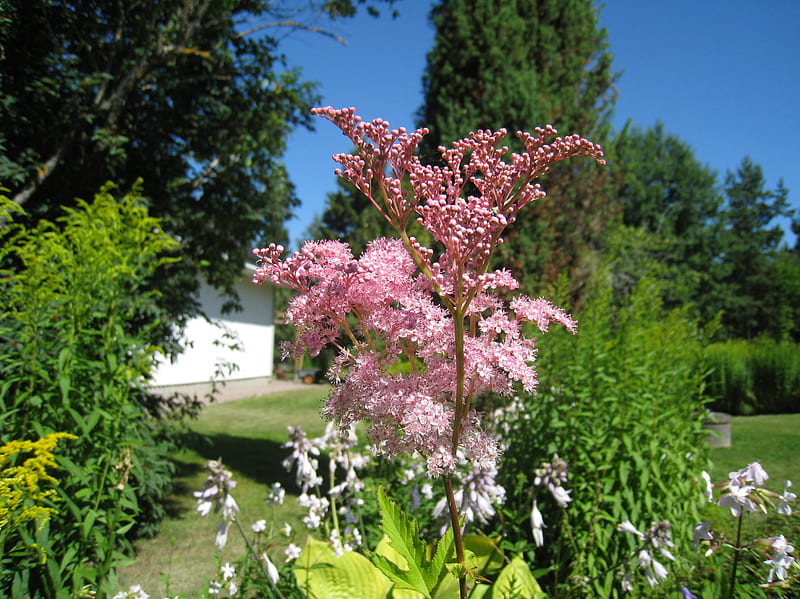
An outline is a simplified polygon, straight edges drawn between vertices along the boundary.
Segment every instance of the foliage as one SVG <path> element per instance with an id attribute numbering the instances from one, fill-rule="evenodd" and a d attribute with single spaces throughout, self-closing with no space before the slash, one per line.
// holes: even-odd
<path id="1" fill-rule="evenodd" d="M 234 523 L 245 543 L 244 555 L 234 563 L 227 562 L 219 568 L 219 576 L 209 582 L 209 594 L 227 593 L 232 596 L 254 592 L 261 596 L 283 599 L 290 597 L 388 599 L 449 599 L 459 594 L 457 577 L 465 566 L 470 577 L 479 584 L 471 585 L 469 598 L 540 599 L 544 594 L 521 556 L 507 560 L 494 540 L 478 535 L 468 535 L 463 539 L 468 559 L 466 564 L 459 563 L 455 550 L 453 530 L 449 529 L 438 542 L 427 543 L 420 538 L 418 523 L 387 497 L 382 488 L 378 491 L 381 519 L 377 543 L 373 551 L 359 550 L 350 543 L 354 539 L 339 528 L 341 516 L 352 516 L 351 506 L 338 515 L 333 503 L 338 494 L 333 478 L 336 468 L 331 468 L 330 510 L 319 511 L 319 502 L 309 509 L 309 518 L 303 519 L 310 529 L 331 531 L 327 542 L 308 534 L 302 549 L 292 542 L 285 550 L 286 560 L 291 566 L 276 567 L 269 554 L 276 541 L 275 524 L 260 520 L 252 525 L 252 533 L 245 531 L 233 491 L 237 486 L 230 472 L 224 469 L 220 460 L 211 460 L 207 466 L 210 474 L 202 491 L 193 494 L 198 498 L 197 512 L 206 516 L 212 509 L 223 516 L 216 538 L 217 552 L 221 551 L 220 536 L 223 530 L 223 546 L 227 541 L 227 531 Z M 330 426 L 324 437 L 309 441 L 295 429 L 291 433 L 292 456 L 283 462 L 287 469 L 295 469 L 304 482 L 303 488 L 314 486 L 310 481 L 317 478 L 319 463 L 315 449 L 331 449 L 330 463 L 339 463 L 341 457 L 354 464 L 359 454 L 345 455 L 353 450 L 351 434 L 339 440 Z M 273 485 L 268 502 L 282 503 L 285 496 L 280 485 Z M 135 584 L 123 597 L 136 597 L 141 587 Z M 283 535 L 295 538 L 294 532 L 284 523 Z M 348 486 L 357 479 L 355 473 L 347 473 L 346 480 Z M 491 585 L 489 574 L 496 580 Z"/>
<path id="2" fill-rule="evenodd" d="M 694 526 L 699 507 L 697 477 L 705 467 L 706 451 L 700 430 L 704 403 L 702 358 L 703 335 L 684 310 L 663 311 L 658 286 L 647 279 L 640 281 L 633 293 L 616 306 L 609 286 L 600 284 L 579 314 L 580 332 L 574 337 L 555 333 L 542 340 L 539 351 L 541 380 L 538 395 L 523 397 L 527 413 L 511 426 L 499 476 L 508 493 L 501 524 L 504 537 L 535 560 L 535 565 L 550 569 L 550 575 L 542 581 L 554 596 L 568 596 L 580 589 L 582 596 L 612 597 L 621 595 L 618 567 L 627 561 L 634 548 L 633 541 L 615 530 L 616 525 L 626 520 L 643 527 L 666 519 L 671 522 L 677 545 L 685 550 L 688 531 Z M 554 453 L 569 464 L 570 507 L 563 511 L 545 496 L 535 497 L 544 516 L 543 540 L 548 552 L 543 554 L 534 549 L 529 526 L 536 465 L 549 460 Z"/>
<path id="3" fill-rule="evenodd" d="M 643 276 L 654 275 L 671 282 L 663 288 L 666 304 L 671 307 L 688 304 L 703 305 L 703 294 L 708 293 L 711 285 L 709 266 L 719 254 L 721 191 L 718 187 L 716 173 L 698 161 L 688 144 L 666 130 L 661 122 L 644 129 L 629 124 L 614 139 L 615 168 L 619 173 L 618 199 L 622 208 L 623 236 L 635 235 L 646 236 L 649 240 L 636 249 L 661 267 L 661 272 L 654 273 L 630 263 L 615 267 L 615 277 L 627 277 L 629 286 Z M 628 258 L 610 245 L 613 255 Z M 715 314 L 703 311 L 703 315 L 710 318 Z"/>
<path id="4" fill-rule="evenodd" d="M 781 307 L 789 298 L 782 298 L 775 292 L 784 291 L 776 284 L 775 265 L 778 249 L 783 237 L 783 231 L 775 219 L 782 216 L 789 216 L 791 212 L 788 207 L 788 193 L 780 180 L 774 190 L 767 190 L 762 168 L 746 157 L 736 171 L 728 173 L 725 184 L 727 202 L 722 214 L 724 229 L 719 260 L 711 265 L 716 285 L 709 302 L 711 309 L 723 310 L 722 323 L 729 338 L 752 339 L 765 333 L 784 338 L 787 331 L 775 317 L 784 311 Z"/>
<path id="5" fill-rule="evenodd" d="M 530 130 L 534 124 L 551 123 L 562 132 L 579 134 L 604 144 L 608 140 L 610 116 L 616 94 L 606 31 L 599 27 L 598 10 L 591 0 L 519 0 L 512 2 L 493 0 L 442 0 L 435 5 L 430 16 L 437 30 L 434 45 L 428 56 L 423 82 L 424 103 L 419 112 L 419 122 L 432 130 L 420 146 L 421 155 L 430 161 L 439 158 L 436 149 L 470 130 L 507 128 L 510 132 Z M 570 273 L 572 289 L 577 295 L 593 262 L 603 230 L 615 211 L 610 194 L 610 171 L 585 162 L 555 165 L 542 180 L 549 197 L 536 202 L 506 233 L 506 243 L 499 248 L 496 262 L 512 270 L 521 280 L 522 288 L 530 293 L 539 292 L 566 270 Z M 508 141 L 514 151 L 514 140 Z"/>
<path id="6" fill-rule="evenodd" d="M 154 285 L 163 293 L 157 301 L 177 319 L 198 309 L 191 299 L 201 272 L 213 286 L 231 291 L 253 241 L 285 238 L 284 222 L 298 203 L 281 158 L 287 136 L 295 126 L 309 126 L 308 111 L 317 98 L 313 85 L 302 81 L 299 72 L 282 53 L 277 40 L 289 29 L 325 33 L 302 22 L 322 14 L 334 18 L 352 16 L 363 0 L 340 0 L 323 2 L 251 0 L 161 0 L 114 3 L 96 0 L 4 0 L 2 4 L 0 81 L 0 179 L 10 186 L 12 198 L 34 218 L 56 219 L 63 206 L 75 206 L 74 197 L 88 197 L 109 179 L 127 188 L 140 178 L 151 215 L 161 219 L 165 230 L 180 242 L 183 261 L 165 270 Z M 377 0 L 368 6 L 374 13 Z"/>
<path id="7" fill-rule="evenodd" d="M 442 582 L 447 572 L 445 565 L 454 553 L 453 527 L 448 527 L 447 531 L 430 551 L 419 537 L 419 526 L 417 522 L 409 518 L 398 506 L 387 497 L 384 490 L 380 489 L 377 495 L 382 517 L 382 528 L 393 551 L 399 558 L 394 560 L 378 553 L 372 556 L 372 563 L 400 588 L 408 588 L 414 590 L 429 599 Z"/>
<path id="8" fill-rule="evenodd" d="M 30 597 L 76 594 L 85 584 L 97 584 L 100 593 L 111 579 L 114 567 L 124 561 L 123 550 L 131 548 L 126 538 L 136 532 L 150 532 L 163 511 L 157 504 L 168 492 L 173 469 L 166 455 L 174 446 L 161 422 L 168 417 L 169 404 L 146 395 L 145 386 L 159 348 L 147 344 L 147 329 L 161 325 L 165 314 L 155 306 L 155 294 L 144 289 L 147 279 L 168 260 L 162 256 L 176 245 L 140 203 L 138 188 L 116 200 L 107 185 L 90 204 L 80 200 L 56 223 L 42 221 L 33 229 L 12 222 L 13 203 L 4 204 L 6 224 L 0 263 L 14 266 L 0 271 L 0 302 L 5 307 L 0 324 L 0 403 L 3 415 L 0 441 L 9 442 L 34 433 L 43 436 L 62 430 L 78 437 L 63 448 L 60 458 L 59 510 L 37 531 L 36 543 L 42 547 L 46 561 L 25 571 L 14 587 Z M 9 592 L 9 579 L 3 580 L 3 593 Z"/>
<path id="9" fill-rule="evenodd" d="M 12 595 L 20 595 L 23 591 L 26 570 L 39 567 L 47 561 L 46 549 L 37 544 L 37 534 L 57 511 L 53 505 L 59 500 L 54 485 L 58 485 L 58 481 L 47 469 L 57 467 L 54 452 L 59 439 L 76 439 L 74 435 L 63 433 L 53 433 L 36 441 L 18 440 L 6 442 L 0 449 L 0 584 L 3 589 L 12 589 Z"/>
<path id="10" fill-rule="evenodd" d="M 711 345 L 706 350 L 707 361 L 710 369 L 707 379 L 708 394 L 712 399 L 713 409 L 735 414 L 771 414 L 800 412 L 800 347 L 795 343 L 774 341 L 768 338 L 760 338 L 754 341 L 733 340 Z"/>

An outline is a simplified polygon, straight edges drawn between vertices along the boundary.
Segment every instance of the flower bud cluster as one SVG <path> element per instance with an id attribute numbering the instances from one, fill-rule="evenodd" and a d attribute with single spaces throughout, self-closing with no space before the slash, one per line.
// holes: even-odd
<path id="1" fill-rule="evenodd" d="M 540 485 L 547 488 L 561 507 L 566 507 L 571 500 L 569 493 L 571 492 L 564 489 L 562 484 L 567 482 L 567 470 L 568 466 L 567 462 L 559 457 L 558 454 L 554 454 L 553 462 L 543 462 L 539 468 L 535 470 L 534 486 Z"/>

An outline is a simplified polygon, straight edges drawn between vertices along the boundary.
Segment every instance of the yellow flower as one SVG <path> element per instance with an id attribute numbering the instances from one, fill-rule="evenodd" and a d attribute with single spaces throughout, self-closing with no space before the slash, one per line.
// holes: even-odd
<path id="1" fill-rule="evenodd" d="M 44 504 L 55 499 L 56 491 L 52 488 L 41 488 L 45 484 L 57 485 L 58 481 L 48 472 L 48 468 L 57 468 L 54 451 L 59 439 L 78 439 L 69 433 L 57 432 L 46 436 L 36 441 L 22 440 L 11 441 L 0 447 L 0 532 L 6 531 L 8 527 L 15 528 L 27 522 L 36 522 L 39 527 L 43 526 L 56 510 Z M 20 464 L 14 456 L 29 456 Z"/>

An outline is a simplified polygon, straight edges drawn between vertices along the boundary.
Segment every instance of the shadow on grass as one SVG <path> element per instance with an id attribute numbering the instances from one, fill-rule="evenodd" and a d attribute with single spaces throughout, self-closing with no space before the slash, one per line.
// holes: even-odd
<path id="1" fill-rule="evenodd" d="M 225 467 L 240 473 L 254 482 L 268 486 L 278 481 L 290 493 L 299 493 L 293 474 L 286 471 L 282 463 L 290 453 L 290 449 L 283 448 L 281 443 L 271 440 L 237 436 L 224 433 L 218 433 L 202 436 L 193 436 L 186 445 L 206 460 L 222 458 Z M 327 468 L 324 457 L 320 456 L 320 464 L 322 468 Z"/>
<path id="2" fill-rule="evenodd" d="M 162 505 L 168 517 L 172 519 L 180 519 L 193 512 L 193 506 L 194 498 L 192 492 L 199 490 L 191 486 L 188 481 L 197 476 L 199 472 L 205 470 L 203 465 L 178 459 L 172 459 L 176 469 L 172 481 L 172 488 L 169 495 L 162 500 Z"/>

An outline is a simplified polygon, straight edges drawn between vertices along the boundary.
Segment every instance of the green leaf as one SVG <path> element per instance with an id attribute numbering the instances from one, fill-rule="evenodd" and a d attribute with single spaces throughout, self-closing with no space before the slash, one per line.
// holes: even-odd
<path id="1" fill-rule="evenodd" d="M 483 573 L 500 567 L 503 563 L 503 552 L 498 546 L 498 539 L 494 539 L 481 535 L 474 534 L 472 535 L 465 535 L 463 539 L 464 549 L 472 552 L 475 559 L 475 564 L 478 572 Z"/>
<path id="2" fill-rule="evenodd" d="M 518 555 L 501 571 L 491 589 L 491 599 L 535 599 L 545 596 L 537 581 L 532 575 L 528 566 L 522 557 Z"/>
<path id="3" fill-rule="evenodd" d="M 400 558 L 393 561 L 385 555 L 374 553 L 371 557 L 373 563 L 391 580 L 401 587 L 414 590 L 426 597 L 431 597 L 436 588 L 446 573 L 445 563 L 452 556 L 454 540 L 452 530 L 448 531 L 438 543 L 429 561 L 426 544 L 419 538 L 419 528 L 417 522 L 409 517 L 399 506 L 387 497 L 383 488 L 379 488 L 378 501 L 382 517 L 382 528 L 392 548 Z"/>
<path id="4" fill-rule="evenodd" d="M 346 552 L 338 558 L 332 548 L 325 542 L 309 537 L 305 546 L 295 563 L 295 576 L 298 586 L 312 599 L 349 599 L 356 597 L 367 599 L 384 599 L 388 597 L 392 585 L 368 559 L 356 552 Z"/>

